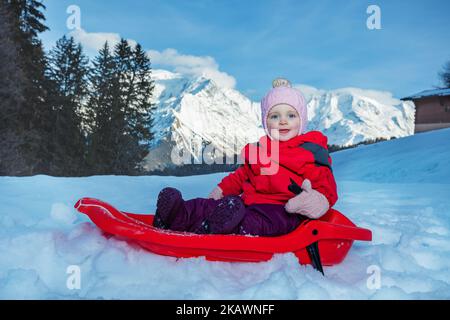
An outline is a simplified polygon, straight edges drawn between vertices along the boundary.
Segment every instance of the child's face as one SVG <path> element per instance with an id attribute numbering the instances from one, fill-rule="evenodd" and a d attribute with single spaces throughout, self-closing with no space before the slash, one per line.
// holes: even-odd
<path id="1" fill-rule="evenodd" d="M 298 135 L 301 122 L 298 112 L 291 106 L 286 104 L 280 104 L 271 108 L 267 118 L 267 125 L 268 131 L 273 139 L 282 141 L 286 141 Z"/>

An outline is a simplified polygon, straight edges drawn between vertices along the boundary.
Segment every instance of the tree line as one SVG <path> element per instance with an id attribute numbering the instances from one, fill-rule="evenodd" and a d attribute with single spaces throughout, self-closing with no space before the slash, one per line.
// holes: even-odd
<path id="1" fill-rule="evenodd" d="M 148 153 L 148 147 L 153 137 L 150 129 L 153 121 L 152 116 L 155 106 L 151 101 L 155 82 L 151 78 L 151 62 L 139 43 L 133 46 L 123 39 L 112 47 L 106 42 L 91 62 L 84 53 L 82 46 L 71 37 L 64 36 L 46 53 L 38 36 L 49 28 L 45 26 L 44 5 L 39 0 L 0 0 L 0 175 L 10 175 L 19 176 L 41 174 L 60 176 L 79 176 L 97 174 L 138 174 L 144 172 L 141 163 Z"/>

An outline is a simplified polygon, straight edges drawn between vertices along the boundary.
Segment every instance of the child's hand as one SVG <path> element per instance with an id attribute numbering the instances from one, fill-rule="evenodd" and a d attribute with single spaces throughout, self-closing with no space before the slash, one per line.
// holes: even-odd
<path id="1" fill-rule="evenodd" d="M 219 199 L 223 198 L 223 193 L 222 189 L 218 186 L 216 187 L 215 187 L 209 195 L 208 198 L 211 198 L 215 200 L 219 200 Z"/>
<path id="2" fill-rule="evenodd" d="M 300 194 L 292 198 L 286 203 L 285 208 L 287 212 L 293 213 L 300 214 L 312 219 L 317 219 L 324 215 L 329 209 L 329 204 L 327 199 L 324 195 L 317 191 L 312 188 L 310 180 L 305 179 L 301 187 L 303 190 Z"/>

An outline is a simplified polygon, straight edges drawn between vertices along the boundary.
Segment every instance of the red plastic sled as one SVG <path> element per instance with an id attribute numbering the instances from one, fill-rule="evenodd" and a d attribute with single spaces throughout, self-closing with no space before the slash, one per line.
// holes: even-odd
<path id="1" fill-rule="evenodd" d="M 285 235 L 274 237 L 234 235 L 202 235 L 158 229 L 152 226 L 153 215 L 147 214 L 135 214 L 122 212 L 105 202 L 91 198 L 82 198 L 74 205 L 77 210 L 87 215 L 99 228 L 107 233 L 135 242 L 147 250 L 162 255 L 186 258 L 204 256 L 207 260 L 218 261 L 257 262 L 270 260 L 275 253 L 282 253 L 293 252 L 297 257 L 300 264 L 311 264 L 322 272 L 321 265 L 331 266 L 343 261 L 352 245 L 354 240 L 371 241 L 372 235 L 370 230 L 357 227 L 346 217 L 336 210 L 330 209 L 320 220 L 306 220 L 294 231 Z"/>

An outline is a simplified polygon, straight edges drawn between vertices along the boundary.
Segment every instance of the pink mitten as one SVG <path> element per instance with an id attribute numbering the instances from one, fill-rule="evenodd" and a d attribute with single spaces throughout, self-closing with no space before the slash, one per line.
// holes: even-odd
<path id="1" fill-rule="evenodd" d="M 214 200 L 218 200 L 222 198 L 223 197 L 223 193 L 222 189 L 218 186 L 214 188 L 208 196 L 208 198 L 213 198 Z"/>
<path id="2" fill-rule="evenodd" d="M 303 190 L 301 193 L 292 198 L 286 203 L 285 208 L 287 212 L 300 214 L 312 219 L 317 219 L 324 215 L 329 209 L 329 203 L 327 199 L 324 195 L 317 191 L 312 188 L 310 180 L 305 179 L 301 187 Z"/>

